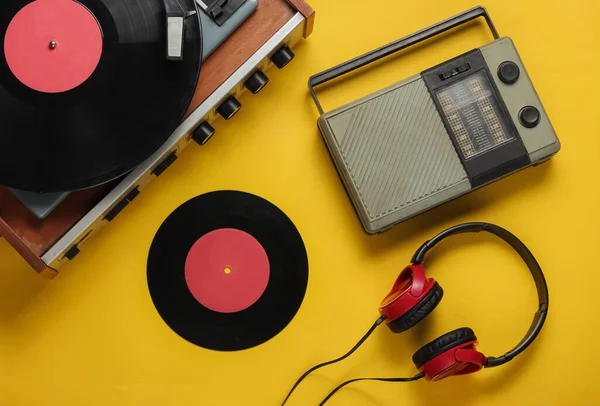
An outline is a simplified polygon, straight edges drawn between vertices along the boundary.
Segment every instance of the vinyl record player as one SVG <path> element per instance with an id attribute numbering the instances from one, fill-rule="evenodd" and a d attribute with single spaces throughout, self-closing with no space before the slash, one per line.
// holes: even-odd
<path id="1" fill-rule="evenodd" d="M 123 212 L 148 183 L 161 175 L 191 142 L 203 145 L 214 135 L 217 119 L 231 119 L 241 106 L 239 98 L 247 89 L 256 95 L 269 81 L 265 73 L 274 66 L 282 70 L 294 57 L 291 47 L 312 32 L 315 11 L 302 0 L 282 0 L 198 1 L 194 3 L 197 16 L 191 17 L 193 10 L 169 9 L 168 3 L 176 4 L 177 0 L 159 0 L 165 2 L 167 43 L 165 52 L 168 60 L 175 63 L 188 56 L 184 32 L 191 31 L 189 18 L 197 18 L 201 23 L 201 43 L 199 47 L 202 62 L 196 86 L 190 94 L 191 102 L 183 109 L 184 113 L 175 129 L 154 152 L 131 169 L 118 172 L 95 185 L 84 184 L 65 190 L 52 187 L 42 193 L 37 189 L 0 186 L 0 233 L 28 262 L 37 272 L 49 277 L 55 276 L 59 268 L 76 257 L 84 242 Z"/>

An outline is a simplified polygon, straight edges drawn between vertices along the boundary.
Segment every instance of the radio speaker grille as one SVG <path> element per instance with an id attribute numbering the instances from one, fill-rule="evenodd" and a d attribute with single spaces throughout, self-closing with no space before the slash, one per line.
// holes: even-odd
<path id="1" fill-rule="evenodd" d="M 364 206 L 371 221 L 378 219 L 427 197 L 442 191 L 465 180 L 467 176 L 424 82 L 420 78 L 388 91 L 384 91 L 378 96 L 356 104 L 352 107 L 328 119 L 346 171 Z"/>

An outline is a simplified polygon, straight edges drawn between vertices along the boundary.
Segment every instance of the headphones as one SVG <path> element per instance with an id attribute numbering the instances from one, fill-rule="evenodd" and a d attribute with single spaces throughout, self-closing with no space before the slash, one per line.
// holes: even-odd
<path id="1" fill-rule="evenodd" d="M 449 228 L 423 244 L 415 253 L 410 264 L 400 274 L 391 291 L 381 303 L 379 311 L 390 330 L 395 333 L 401 333 L 415 326 L 434 310 L 441 301 L 444 292 L 440 285 L 432 278 L 427 278 L 423 264 L 426 254 L 435 246 L 445 239 L 456 234 L 486 231 L 504 240 L 517 252 L 527 265 L 536 284 L 539 306 L 532 323 L 524 338 L 512 349 L 499 357 L 488 357 L 475 349 L 478 340 L 471 328 L 460 328 L 443 335 L 422 347 L 413 356 L 413 361 L 417 369 L 424 374 L 426 380 L 437 381 L 450 376 L 473 373 L 485 368 L 503 365 L 525 350 L 535 339 L 541 330 L 547 316 L 548 308 L 548 288 L 541 268 L 530 250 L 515 236 L 501 227 L 487 223 L 466 223 Z"/>
<path id="2" fill-rule="evenodd" d="M 513 348 L 501 356 L 497 357 L 486 356 L 475 348 L 479 341 L 471 328 L 460 328 L 445 334 L 422 347 L 413 355 L 412 359 L 419 373 L 412 378 L 360 378 L 344 382 L 332 391 L 321 404 L 322 405 L 338 390 L 350 383 L 362 380 L 375 380 L 391 382 L 407 382 L 424 378 L 428 381 L 438 381 L 451 376 L 470 374 L 485 368 L 495 367 L 507 363 L 531 345 L 540 332 L 546 319 L 548 311 L 548 288 L 541 268 L 530 250 L 513 234 L 501 227 L 489 223 L 475 222 L 454 226 L 440 233 L 420 246 L 412 258 L 411 263 L 400 273 L 391 290 L 379 306 L 380 317 L 364 336 L 350 351 L 340 358 L 317 365 L 302 375 L 292 388 L 282 405 L 286 402 L 294 390 L 305 377 L 316 369 L 341 361 L 351 355 L 373 332 L 380 325 L 385 323 L 392 332 L 401 333 L 415 326 L 429 315 L 441 301 L 444 293 L 440 285 L 432 278 L 427 277 L 423 263 L 426 255 L 432 248 L 447 238 L 456 234 L 486 232 L 493 234 L 508 243 L 519 255 L 528 267 L 536 286 L 539 306 L 529 329 L 522 340 Z"/>

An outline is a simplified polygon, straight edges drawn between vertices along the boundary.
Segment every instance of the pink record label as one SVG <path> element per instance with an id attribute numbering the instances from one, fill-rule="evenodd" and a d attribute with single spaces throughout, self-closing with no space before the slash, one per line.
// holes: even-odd
<path id="1" fill-rule="evenodd" d="M 202 236 L 191 248 L 185 261 L 185 277 L 189 290 L 197 301 L 210 310 L 221 313 L 232 313 L 244 310 L 254 304 L 264 293 L 269 281 L 270 271 L 270 265 L 268 257 L 262 245 L 252 236 L 246 232 L 235 229 L 226 228 L 212 231 Z"/>
<path id="2" fill-rule="evenodd" d="M 14 16 L 7 29 L 4 44 L 4 51 L 9 68 L 21 83 L 36 91 L 47 93 L 56 93 L 65 92 L 79 86 L 89 78 L 96 68 L 101 58 L 103 42 L 101 29 L 95 17 L 86 7 L 72 0 L 35 0 L 24 7 Z"/>

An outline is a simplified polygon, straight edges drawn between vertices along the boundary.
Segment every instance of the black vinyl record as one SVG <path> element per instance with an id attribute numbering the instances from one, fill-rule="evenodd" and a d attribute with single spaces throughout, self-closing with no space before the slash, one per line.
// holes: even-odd
<path id="1" fill-rule="evenodd" d="M 267 341 L 282 331 L 295 316 L 303 300 L 308 285 L 308 258 L 302 238 L 292 221 L 275 205 L 255 195 L 233 191 L 219 191 L 205 194 L 190 200 L 174 211 L 159 228 L 150 249 L 147 267 L 147 278 L 150 294 L 157 311 L 170 328 L 189 342 L 208 349 L 223 351 L 234 351 L 251 348 Z"/>
<path id="2" fill-rule="evenodd" d="M 184 11 L 190 12 L 184 24 L 183 60 L 167 60 L 167 24 L 164 0 L 3 0 L 0 4 L 0 164 L 0 184 L 36 192 L 51 192 L 77 190 L 99 185 L 124 175 L 150 156 L 162 145 L 181 122 L 188 107 L 198 82 L 202 52 L 201 27 L 194 0 L 177 0 Z"/>

